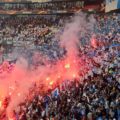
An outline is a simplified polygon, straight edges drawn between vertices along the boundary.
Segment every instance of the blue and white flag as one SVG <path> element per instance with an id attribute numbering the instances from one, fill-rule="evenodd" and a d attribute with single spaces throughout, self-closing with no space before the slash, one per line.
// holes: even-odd
<path id="1" fill-rule="evenodd" d="M 52 92 L 52 96 L 56 98 L 59 96 L 59 89 L 57 88 Z"/>

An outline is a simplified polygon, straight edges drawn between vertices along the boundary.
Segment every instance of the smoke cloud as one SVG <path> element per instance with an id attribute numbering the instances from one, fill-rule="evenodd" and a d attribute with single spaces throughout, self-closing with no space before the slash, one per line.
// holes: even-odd
<path id="1" fill-rule="evenodd" d="M 42 91 L 46 92 L 50 89 L 55 87 L 60 84 L 65 80 L 69 80 L 80 79 L 80 74 L 82 75 L 86 73 L 86 68 L 90 69 L 83 59 L 83 56 L 79 56 L 79 46 L 81 46 L 81 39 L 85 37 L 87 35 L 91 36 L 93 33 L 95 21 L 93 17 L 94 16 L 87 17 L 87 15 L 82 13 L 78 14 L 80 15 L 74 15 L 76 16 L 72 18 L 70 22 L 66 24 L 63 33 L 61 34 L 60 41 L 60 47 L 65 49 L 66 51 L 65 55 L 59 60 L 54 63 L 55 64 L 48 62 L 48 61 L 46 57 L 40 53 L 35 53 L 33 61 L 36 62 L 36 61 L 42 64 L 38 64 L 40 65 L 36 67 L 34 65 L 30 65 L 33 67 L 29 67 L 29 65 L 28 60 L 27 60 L 23 57 L 19 57 L 15 65 L 14 64 L 14 69 L 9 73 L 4 73 L 6 74 L 0 76 L 0 103 L 4 103 L 3 102 L 6 97 L 9 97 L 8 105 L 6 109 L 6 114 L 10 117 L 13 110 L 16 110 L 20 103 L 24 102 L 27 97 L 31 88 L 34 88 L 35 84 L 37 87 L 35 88 L 42 86 L 41 93 Z M 0 111 L 2 111 L 2 106 L 0 106 Z M 87 43 L 89 43 L 89 38 L 88 39 Z M 80 73 L 80 69 L 81 69 L 81 73 Z"/>

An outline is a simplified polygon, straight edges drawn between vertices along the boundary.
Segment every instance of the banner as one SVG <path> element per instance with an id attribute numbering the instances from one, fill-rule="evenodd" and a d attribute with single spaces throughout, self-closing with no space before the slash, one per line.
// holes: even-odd
<path id="1" fill-rule="evenodd" d="M 53 0 L 29 0 L 27 1 L 34 2 L 51 2 Z"/>
<path id="2" fill-rule="evenodd" d="M 118 0 L 117 8 L 120 9 L 120 0 Z"/>
<path id="3" fill-rule="evenodd" d="M 119 8 L 120 8 L 120 0 L 106 0 L 106 3 L 105 12 L 109 12 L 113 10 L 115 10 Z"/>

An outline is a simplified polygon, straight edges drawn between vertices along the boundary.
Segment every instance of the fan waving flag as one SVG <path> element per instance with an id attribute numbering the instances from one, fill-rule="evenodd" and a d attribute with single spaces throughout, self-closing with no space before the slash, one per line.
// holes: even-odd
<path id="1" fill-rule="evenodd" d="M 53 97 L 57 98 L 59 95 L 59 89 L 57 87 L 53 92 L 53 94 L 52 92 Z"/>

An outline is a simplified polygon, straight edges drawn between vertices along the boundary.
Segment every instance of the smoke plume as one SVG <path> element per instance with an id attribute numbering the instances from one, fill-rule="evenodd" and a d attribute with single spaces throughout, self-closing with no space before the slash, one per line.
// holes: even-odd
<path id="1" fill-rule="evenodd" d="M 14 69 L 9 73 L 5 73 L 4 75 L 0 76 L 0 103 L 4 103 L 3 102 L 6 97 L 9 97 L 8 105 L 6 109 L 6 114 L 10 117 L 13 110 L 16 110 L 20 103 L 24 102 L 27 98 L 29 95 L 29 91 L 37 85 L 36 89 L 41 86 L 42 86 L 40 93 L 45 92 L 46 92 L 50 89 L 62 83 L 62 81 L 67 80 L 74 80 L 75 78 L 80 79 L 80 74 L 85 73 L 86 73 L 86 68 L 89 67 L 82 58 L 82 56 L 79 56 L 79 46 L 81 46 L 81 39 L 89 35 L 89 38 L 93 33 L 95 21 L 93 17 L 93 16 L 88 17 L 84 14 L 82 13 L 72 18 L 70 22 L 66 24 L 63 33 L 61 34 L 60 41 L 60 47 L 65 49 L 66 51 L 65 55 L 59 60 L 54 63 L 55 64 L 48 62 L 48 61 L 46 57 L 40 53 L 35 54 L 34 57 L 35 57 L 34 62 L 36 61 L 42 63 L 37 66 L 32 65 L 31 69 L 29 66 L 28 60 L 27 60 L 23 57 L 19 58 L 14 66 Z M 86 38 L 86 41 L 83 41 L 89 43 L 89 39 Z M 80 73 L 80 68 L 82 71 L 82 73 Z M 44 58 L 46 59 L 44 61 L 43 57 Z M 2 105 L 1 107 L 0 109 L 2 109 Z"/>

